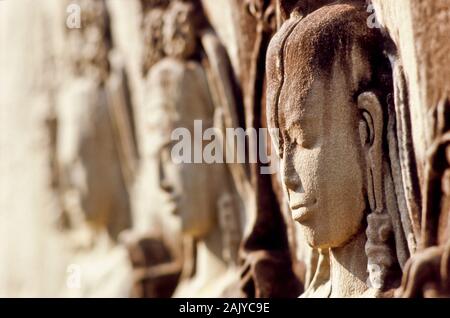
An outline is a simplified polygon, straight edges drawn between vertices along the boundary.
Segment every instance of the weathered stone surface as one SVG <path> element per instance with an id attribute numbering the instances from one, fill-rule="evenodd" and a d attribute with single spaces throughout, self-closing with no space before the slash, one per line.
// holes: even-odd
<path id="1" fill-rule="evenodd" d="M 448 297 L 450 293 L 450 117 L 449 56 L 450 1 L 390 0 L 42 0 L 37 6 L 30 0 L 0 1 L 0 292 L 0 296 L 123 297 L 361 297 Z M 177 162 L 174 132 L 178 127 L 195 138 L 195 120 L 202 120 L 202 129 L 213 128 L 224 135 L 227 129 L 277 128 L 279 133 L 271 132 L 271 140 L 260 142 L 261 136 L 249 135 L 245 150 L 257 145 L 281 166 L 273 175 L 261 174 L 262 160 L 222 164 Z M 231 141 L 217 139 L 216 152 L 238 149 Z M 80 26 L 68 26 L 79 18 Z"/>

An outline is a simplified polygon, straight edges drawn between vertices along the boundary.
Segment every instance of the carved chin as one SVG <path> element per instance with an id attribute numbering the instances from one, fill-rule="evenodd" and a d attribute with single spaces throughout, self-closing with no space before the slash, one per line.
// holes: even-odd
<path id="1" fill-rule="evenodd" d="M 300 229 L 305 238 L 306 242 L 313 248 L 326 249 L 331 248 L 335 248 L 343 246 L 351 240 L 354 236 L 360 232 L 362 225 L 362 221 L 357 225 L 352 227 L 344 228 L 337 225 L 330 228 L 329 226 L 325 225 L 314 226 L 310 224 L 300 224 Z"/>
<path id="2" fill-rule="evenodd" d="M 183 227 L 183 234 L 184 234 L 193 238 L 197 239 L 201 239 L 207 236 L 208 232 L 207 228 L 203 226 L 195 225 L 191 226 L 187 225 L 188 226 Z"/>
<path id="3" fill-rule="evenodd" d="M 323 248 L 321 249 L 329 248 L 331 247 L 329 243 L 326 238 L 325 238 L 321 235 L 317 229 L 309 227 L 310 226 L 301 225 L 302 232 L 308 245 L 312 247 L 313 248 Z"/>
<path id="4" fill-rule="evenodd" d="M 182 219 L 182 228 L 183 234 L 184 234 L 193 238 L 197 239 L 201 239 L 205 237 L 209 234 L 211 230 L 213 230 L 211 225 L 209 221 L 204 218 L 199 217 L 194 215 L 194 218 L 188 218 Z"/>

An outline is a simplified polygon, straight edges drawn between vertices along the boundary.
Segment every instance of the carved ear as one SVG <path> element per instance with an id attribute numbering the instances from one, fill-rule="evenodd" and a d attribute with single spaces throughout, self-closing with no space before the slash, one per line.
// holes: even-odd
<path id="1" fill-rule="evenodd" d="M 383 198 L 381 189 L 383 189 L 383 160 L 382 155 L 383 115 L 382 108 L 377 96 L 372 92 L 364 92 L 358 96 L 357 104 L 361 112 L 361 118 L 359 128 L 360 138 L 367 164 L 369 200 L 370 206 L 372 211 L 381 211 L 383 208 Z"/>

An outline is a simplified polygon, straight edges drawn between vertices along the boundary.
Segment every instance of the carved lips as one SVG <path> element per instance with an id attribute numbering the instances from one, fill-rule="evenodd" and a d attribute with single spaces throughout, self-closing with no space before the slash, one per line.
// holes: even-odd
<path id="1" fill-rule="evenodd" d="M 291 199 L 290 206 L 294 220 L 301 223 L 302 222 L 306 221 L 312 213 L 314 209 L 317 204 L 317 200 L 314 198 L 309 199 L 305 198 L 306 199 L 296 201 Z"/>
<path id="2" fill-rule="evenodd" d="M 169 207 L 169 210 L 172 215 L 178 215 L 178 207 L 180 198 L 178 195 L 174 194 L 169 194 L 166 201 Z"/>

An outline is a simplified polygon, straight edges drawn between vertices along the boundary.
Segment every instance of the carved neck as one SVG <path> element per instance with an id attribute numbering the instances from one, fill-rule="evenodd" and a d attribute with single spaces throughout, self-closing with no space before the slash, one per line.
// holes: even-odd
<path id="1" fill-rule="evenodd" d="M 234 272 L 237 270 L 237 252 L 232 248 L 238 248 L 236 241 L 237 237 L 234 237 L 235 226 L 239 227 L 234 221 L 234 215 L 229 215 L 230 209 L 234 207 L 229 196 L 225 196 L 212 201 L 217 202 L 214 207 L 214 212 L 217 216 L 214 228 L 210 230 L 206 236 L 200 238 L 196 238 L 193 243 L 195 246 L 195 270 L 193 276 L 186 277 L 187 274 L 192 274 L 192 268 L 193 262 L 185 262 L 183 271 L 186 275 L 175 293 L 175 297 L 220 297 L 234 289 L 237 283 L 236 279 L 240 276 Z M 192 250 L 190 255 L 193 255 Z"/>
<path id="2" fill-rule="evenodd" d="M 208 284 L 215 282 L 222 275 L 227 271 L 227 265 L 222 256 L 222 251 L 223 245 L 221 231 L 213 230 L 208 236 L 203 239 L 198 241 L 196 245 L 196 269 L 194 277 L 192 279 L 199 288 L 201 288 Z"/>
<path id="3" fill-rule="evenodd" d="M 173 297 L 222 297 L 224 292 L 228 292 L 230 287 L 233 288 L 235 283 L 236 273 L 230 271 L 231 267 L 226 258 L 224 258 L 223 250 L 226 243 L 223 238 L 222 229 L 218 224 L 208 235 L 194 242 L 196 248 L 195 259 L 195 270 L 194 275 L 189 278 L 184 279 L 179 285 Z M 192 262 L 184 262 L 184 273 L 191 272 L 189 267 Z"/>
<path id="4" fill-rule="evenodd" d="M 330 249 L 330 263 L 331 297 L 355 297 L 362 296 L 368 289 L 366 282 L 368 277 L 367 268 L 367 258 L 365 252 L 366 235 L 362 229 L 352 240 L 342 247 Z"/>

